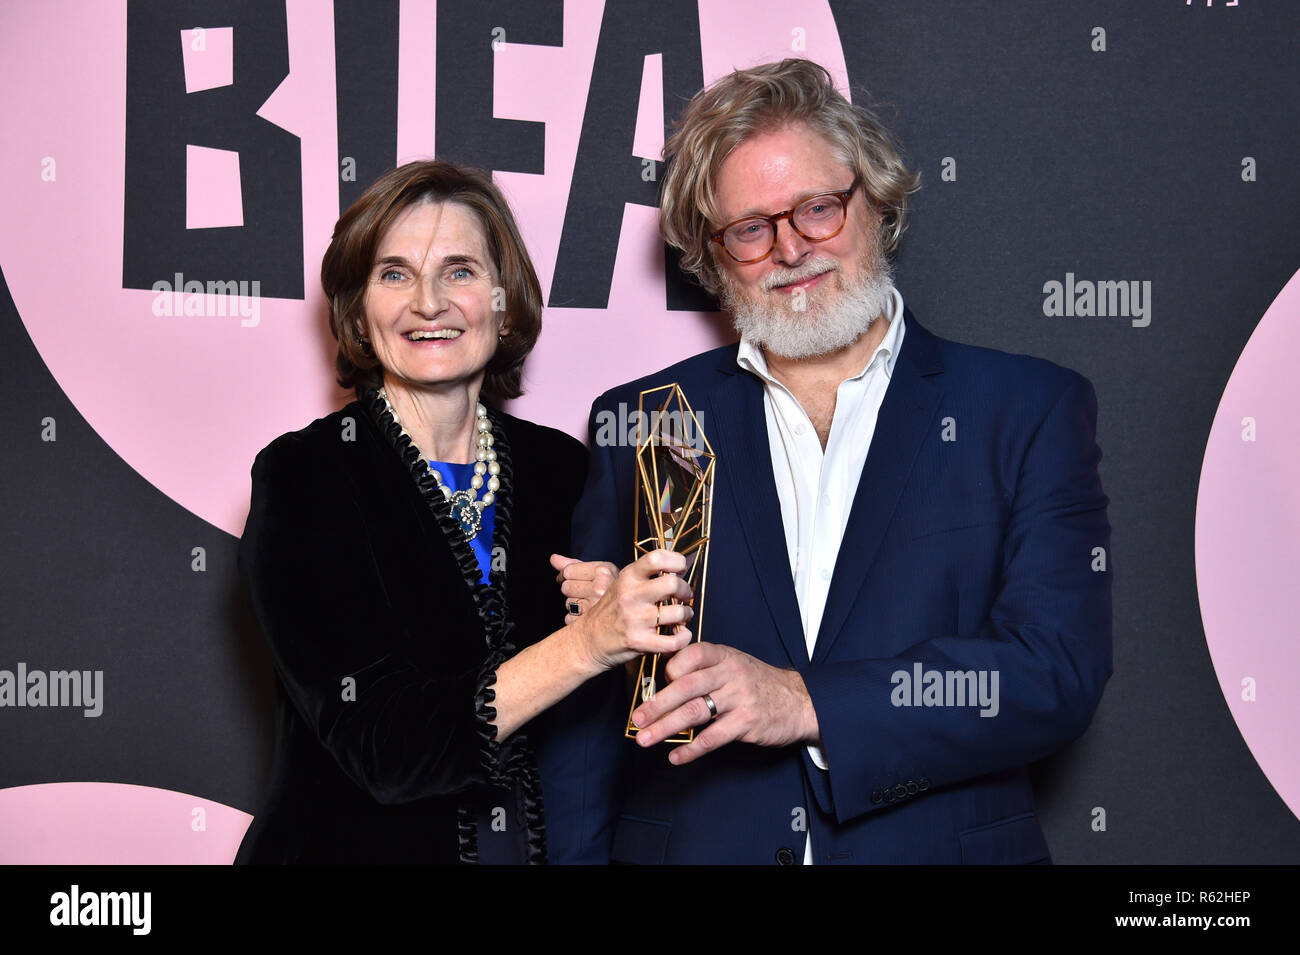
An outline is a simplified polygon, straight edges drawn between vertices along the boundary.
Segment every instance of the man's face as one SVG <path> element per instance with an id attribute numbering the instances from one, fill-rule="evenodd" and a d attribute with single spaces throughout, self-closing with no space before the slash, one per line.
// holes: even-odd
<path id="1" fill-rule="evenodd" d="M 736 263 L 720 246 L 712 245 L 722 284 L 722 300 L 741 334 L 768 350 L 789 358 L 804 358 L 836 352 L 852 344 L 887 307 L 892 286 L 890 270 L 880 248 L 879 219 L 860 185 L 848 201 L 845 226 L 836 237 L 820 241 L 807 240 L 794 231 L 788 219 L 778 222 L 775 245 L 767 259 L 751 264 Z M 748 215 L 770 215 L 792 208 L 813 195 L 847 190 L 854 180 L 854 170 L 838 159 L 831 144 L 804 124 L 797 123 L 751 137 L 733 151 L 720 167 L 717 185 L 718 228 Z"/>

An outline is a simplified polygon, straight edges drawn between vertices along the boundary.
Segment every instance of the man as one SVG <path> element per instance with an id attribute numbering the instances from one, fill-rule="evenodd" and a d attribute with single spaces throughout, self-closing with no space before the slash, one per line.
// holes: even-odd
<path id="1" fill-rule="evenodd" d="M 637 740 L 620 739 L 628 705 L 627 688 L 612 681 L 571 710 L 562 755 L 552 748 L 542 764 L 552 860 L 652 863 L 1050 862 L 1026 768 L 1085 731 L 1112 669 L 1108 502 L 1098 479 L 1094 392 L 1087 379 L 1047 361 L 954 343 L 929 333 L 904 306 L 887 264 L 905 227 L 906 196 L 918 186 L 874 116 L 836 93 L 825 69 L 802 59 L 732 73 L 692 99 L 667 145 L 660 230 L 703 286 L 718 293 L 741 335 L 741 342 L 700 355 L 598 397 L 591 415 L 635 404 L 641 390 L 676 381 L 690 401 L 717 456 L 708 579 L 696 622 L 703 638 L 667 664 L 668 685 L 636 711 Z M 626 563 L 631 555 L 635 449 L 595 442 L 587 488 L 575 514 L 574 550 L 581 559 Z M 697 733 L 689 745 L 657 745 L 691 725 Z M 579 613 L 595 594 L 574 580 Z"/>

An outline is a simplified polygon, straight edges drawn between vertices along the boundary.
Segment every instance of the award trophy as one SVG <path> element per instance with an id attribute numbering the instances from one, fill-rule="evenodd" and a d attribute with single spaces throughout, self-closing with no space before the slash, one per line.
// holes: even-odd
<path id="1" fill-rule="evenodd" d="M 639 399 L 636 456 L 637 500 L 634 529 L 634 550 L 636 559 L 658 548 L 682 553 L 688 564 L 683 576 L 693 592 L 695 642 L 701 639 L 702 607 L 706 578 L 715 457 L 680 386 L 674 383 L 642 392 Z M 631 711 L 652 698 L 664 683 L 662 654 L 642 656 L 624 736 L 634 739 L 639 729 L 631 722 Z M 693 727 L 665 739 L 669 743 L 686 743 L 694 739 Z M 674 628 L 664 625 L 659 632 L 669 635 Z"/>

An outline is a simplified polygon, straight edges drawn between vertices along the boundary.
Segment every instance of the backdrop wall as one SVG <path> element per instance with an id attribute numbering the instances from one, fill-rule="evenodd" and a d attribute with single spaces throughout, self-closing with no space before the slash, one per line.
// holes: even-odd
<path id="1" fill-rule="evenodd" d="M 896 267 L 899 290 L 928 328 L 956 340 L 1045 357 L 1089 376 L 1099 396 L 1102 475 L 1114 530 L 1115 672 L 1089 733 L 1035 771 L 1042 819 L 1057 862 L 1300 862 L 1300 693 L 1289 576 L 1300 557 L 1299 396 L 1300 263 L 1296 40 L 1300 7 L 1254 0 L 1022 2 L 615 1 L 361 0 L 61 2 L 5 4 L 0 13 L 0 311 L 3 568 L 0 595 L 0 861 L 229 861 L 259 799 L 271 757 L 271 661 L 237 584 L 235 557 L 255 451 L 347 401 L 333 384 L 318 265 L 338 212 L 393 163 L 433 155 L 490 169 L 513 203 L 546 293 L 545 329 L 512 412 L 583 435 L 588 406 L 598 392 L 730 339 L 729 324 L 678 273 L 654 229 L 664 127 L 700 86 L 732 69 L 793 55 L 820 61 L 852 97 L 880 103 L 923 182 Z M 32 672 L 79 671 L 85 679 L 77 705 L 34 705 Z"/>

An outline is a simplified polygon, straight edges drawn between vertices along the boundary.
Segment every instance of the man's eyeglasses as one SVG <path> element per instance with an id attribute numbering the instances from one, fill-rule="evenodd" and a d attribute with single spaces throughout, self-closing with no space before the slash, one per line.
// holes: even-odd
<path id="1" fill-rule="evenodd" d="M 722 246 L 735 262 L 742 264 L 749 264 L 763 260 L 770 254 L 775 245 L 777 224 L 781 219 L 788 219 L 795 232 L 808 241 L 823 241 L 838 235 L 845 225 L 848 200 L 858 186 L 856 180 L 847 190 L 816 195 L 804 200 L 794 208 L 769 216 L 750 216 L 731 222 L 710 236 L 712 241 Z"/>

